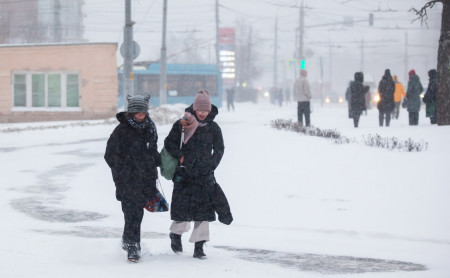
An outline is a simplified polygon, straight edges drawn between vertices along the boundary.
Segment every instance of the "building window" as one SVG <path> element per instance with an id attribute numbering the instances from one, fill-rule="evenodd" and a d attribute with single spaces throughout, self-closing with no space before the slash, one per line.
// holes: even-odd
<path id="1" fill-rule="evenodd" d="M 67 106 L 70 107 L 78 107 L 79 105 L 79 83 L 78 74 L 71 74 L 67 75 Z"/>
<path id="2" fill-rule="evenodd" d="M 14 73 L 13 77 L 14 81 L 13 91 L 14 107 L 37 108 L 79 108 L 80 105 L 79 100 L 80 95 L 79 74 L 73 73 L 42 73 L 28 72 L 24 73 Z"/>
<path id="3" fill-rule="evenodd" d="M 14 106 L 19 107 L 25 107 L 26 105 L 26 75 L 24 74 L 18 74 L 14 75 Z"/>

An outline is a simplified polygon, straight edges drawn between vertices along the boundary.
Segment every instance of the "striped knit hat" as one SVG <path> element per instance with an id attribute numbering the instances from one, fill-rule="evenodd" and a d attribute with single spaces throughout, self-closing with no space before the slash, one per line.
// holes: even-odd
<path id="1" fill-rule="evenodd" d="M 127 107 L 127 112 L 136 113 L 142 112 L 147 113 L 149 109 L 149 105 L 150 95 L 145 96 L 141 95 L 133 96 L 127 95 L 128 106 Z"/>

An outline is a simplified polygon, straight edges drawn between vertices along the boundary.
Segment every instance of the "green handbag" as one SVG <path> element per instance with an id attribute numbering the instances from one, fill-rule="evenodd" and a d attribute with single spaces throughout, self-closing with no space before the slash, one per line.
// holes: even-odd
<path id="1" fill-rule="evenodd" d="M 178 160 L 170 155 L 170 154 L 166 149 L 164 146 L 160 153 L 161 157 L 161 164 L 160 168 L 161 174 L 164 178 L 168 180 L 172 180 L 173 177 L 177 166 L 178 164 Z"/>
<path id="2" fill-rule="evenodd" d="M 178 165 L 178 159 L 172 157 L 165 147 L 164 146 L 160 153 L 161 159 L 161 164 L 160 168 L 161 174 L 164 178 L 168 180 L 172 180 L 175 172 Z M 182 130 L 180 142 L 180 150 L 181 148 L 183 143 L 184 137 L 184 133 L 185 131 L 183 127 Z"/>

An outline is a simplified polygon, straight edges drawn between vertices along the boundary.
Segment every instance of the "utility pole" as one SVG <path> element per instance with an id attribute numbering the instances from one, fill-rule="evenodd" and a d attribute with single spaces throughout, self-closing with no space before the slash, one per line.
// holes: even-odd
<path id="1" fill-rule="evenodd" d="M 332 85 L 332 45 L 330 41 L 329 43 L 329 87 L 328 91 L 332 91 L 333 90 Z"/>
<path id="2" fill-rule="evenodd" d="M 278 39 L 277 28 L 278 18 L 278 14 L 275 21 L 274 38 L 275 36 L 274 43 L 274 61 L 273 70 L 274 68 L 273 77 L 273 86 L 276 87 L 277 87 L 278 78 L 277 73 L 277 67 L 278 59 L 277 55 Z"/>
<path id="3" fill-rule="evenodd" d="M 166 104 L 167 100 L 167 59 L 166 36 L 167 14 L 167 0 L 164 0 L 163 9 L 163 19 L 162 42 L 161 52 L 160 63 L 160 80 L 159 85 L 160 105 L 162 105 Z"/>
<path id="4" fill-rule="evenodd" d="M 323 86 L 324 80 L 323 82 L 324 78 L 323 63 L 323 58 L 324 57 L 320 56 L 320 78 L 321 76 L 320 87 L 321 103 L 321 107 L 323 107 L 324 101 Z"/>
<path id="5" fill-rule="evenodd" d="M 299 36 L 298 55 L 299 63 L 300 65 L 300 61 L 304 59 L 304 54 L 303 56 L 304 49 L 303 51 L 304 37 L 304 7 L 303 0 L 302 0 L 300 9 L 299 20 Z"/>
<path id="6" fill-rule="evenodd" d="M 219 50 L 219 0 L 216 0 L 215 7 L 216 25 L 216 43 L 215 47 L 216 53 L 216 64 L 219 69 L 220 70 L 221 70 L 220 67 Z"/>
<path id="7" fill-rule="evenodd" d="M 405 52 L 404 50 L 405 55 L 404 60 L 405 58 L 405 65 L 404 80 L 405 84 L 407 82 L 409 78 L 408 77 L 408 34 L 409 33 L 405 32 Z"/>
<path id="8" fill-rule="evenodd" d="M 251 63 L 252 45 L 252 26 L 250 26 L 248 42 L 248 48 L 247 61 L 246 68 L 247 66 L 246 73 L 246 81 L 249 85 L 250 82 L 250 80 L 251 72 L 250 74 L 251 68 Z"/>
<path id="9" fill-rule="evenodd" d="M 361 41 L 361 60 L 360 71 L 363 72 L 364 72 L 364 38 L 362 38 Z"/>
<path id="10" fill-rule="evenodd" d="M 123 92 L 124 104 L 124 109 L 128 108 L 127 107 L 127 103 L 126 96 L 129 95 L 134 96 L 134 89 L 133 58 L 133 27 L 134 23 L 131 19 L 131 0 L 125 0 L 125 17 L 124 38 L 124 67 L 123 71 L 124 77 L 124 88 Z"/>

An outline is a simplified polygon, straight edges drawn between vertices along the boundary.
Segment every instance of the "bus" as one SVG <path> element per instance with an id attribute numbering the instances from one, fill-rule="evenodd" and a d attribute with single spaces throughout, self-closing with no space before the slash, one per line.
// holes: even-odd
<path id="1" fill-rule="evenodd" d="M 205 89 L 211 94 L 211 103 L 218 107 L 222 107 L 222 81 L 220 71 L 216 65 L 208 64 L 167 64 L 167 93 L 166 104 L 183 103 L 187 105 L 192 104 L 196 95 L 201 89 Z M 135 67 L 133 71 L 134 75 L 134 91 L 135 95 L 151 95 L 150 101 L 152 106 L 160 106 L 159 87 L 160 65 L 157 63 L 152 63 L 145 67 Z M 123 71 L 119 70 L 118 74 L 119 78 L 119 107 L 123 106 Z"/>

